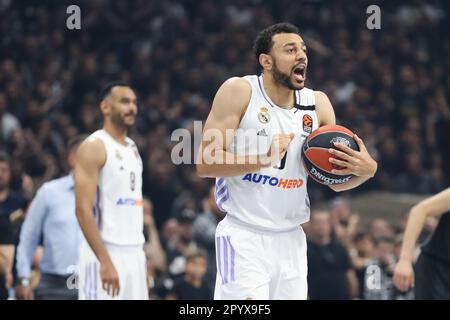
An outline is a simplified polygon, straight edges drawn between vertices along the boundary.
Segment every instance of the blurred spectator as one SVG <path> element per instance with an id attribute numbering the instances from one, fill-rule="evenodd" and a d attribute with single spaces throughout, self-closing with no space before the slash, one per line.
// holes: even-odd
<path id="1" fill-rule="evenodd" d="M 20 229 L 20 225 L 16 221 L 20 220 L 26 205 L 25 201 L 21 196 L 10 189 L 11 173 L 11 165 L 9 157 L 7 154 L 2 152 L 0 155 L 0 299 L 7 299 L 9 294 L 7 289 L 11 288 L 13 284 L 13 267 L 15 252 L 15 247 L 18 241 L 18 230 Z"/>
<path id="2" fill-rule="evenodd" d="M 351 263 L 350 257 L 344 246 L 336 239 L 331 236 L 331 229 L 330 214 L 324 210 L 316 210 L 312 212 L 310 224 L 310 233 L 308 239 L 307 249 L 308 263 L 308 290 L 310 299 L 314 300 L 319 299 L 351 299 L 357 296 L 358 284 L 356 275 Z"/>
<path id="3" fill-rule="evenodd" d="M 333 235 L 347 247 L 349 247 L 350 243 L 356 232 L 358 227 L 359 221 L 359 216 L 357 213 L 353 213 L 351 209 L 350 203 L 347 198 L 338 197 L 331 200 L 330 211 L 330 217 L 332 225 L 332 229 Z"/>
<path id="4" fill-rule="evenodd" d="M 75 215 L 75 205 L 74 182 L 72 172 L 75 165 L 75 154 L 79 146 L 87 136 L 79 136 L 69 141 L 67 161 L 71 170 L 68 175 L 46 183 L 39 189 L 28 210 L 20 234 L 20 238 L 17 250 L 16 266 L 18 281 L 16 288 L 16 298 L 23 300 L 74 300 L 78 300 L 78 290 L 68 287 L 69 278 L 76 272 L 74 268 L 78 265 L 79 251 L 83 236 Z M 40 262 L 41 278 L 35 293 L 31 290 L 31 272 L 32 262 L 37 246 L 41 241 L 43 246 L 43 252 Z"/>
<path id="5" fill-rule="evenodd" d="M 204 249 L 207 253 L 208 259 L 208 268 L 205 277 L 205 281 L 212 291 L 214 290 L 215 286 L 216 272 L 217 270 L 215 258 L 216 257 L 215 252 L 215 233 L 218 223 L 226 216 L 223 212 L 219 210 L 215 200 L 215 188 L 214 186 L 210 188 L 209 196 L 203 201 L 203 212 L 195 218 L 193 226 L 193 236 L 195 241 L 199 247 Z"/>
<path id="6" fill-rule="evenodd" d="M 359 291 L 358 298 L 363 299 L 366 270 L 368 266 L 372 261 L 375 254 L 375 246 L 373 241 L 371 237 L 368 233 L 362 232 L 354 236 L 353 242 L 353 248 L 349 251 L 352 260 L 352 264 L 355 269 L 359 285 Z"/>
<path id="7" fill-rule="evenodd" d="M 393 276 L 396 260 L 397 262 L 398 257 L 396 257 L 396 246 L 398 246 L 398 241 L 396 242 L 393 238 L 381 237 L 376 242 L 376 257 L 367 265 L 364 284 L 363 298 L 367 300 L 408 300 L 413 299 L 413 292 L 411 291 L 404 293 L 399 292 L 395 287 L 393 283 Z"/>
<path id="8" fill-rule="evenodd" d="M 144 197 L 144 234 L 146 241 L 144 246 L 144 250 L 146 254 L 147 262 L 147 275 L 149 292 L 149 296 L 155 298 L 155 294 L 154 290 L 156 285 L 157 280 L 165 274 L 167 268 L 166 259 L 166 254 L 161 244 L 159 233 L 156 227 L 153 215 L 153 203 L 148 199 Z"/>
<path id="9" fill-rule="evenodd" d="M 185 261 L 186 253 L 190 250 L 192 250 L 197 247 L 197 246 L 193 240 L 193 222 L 195 218 L 195 212 L 189 209 L 185 209 L 178 213 L 176 218 L 178 223 L 178 232 L 171 238 L 167 248 L 167 253 L 168 269 L 169 273 L 172 277 L 176 277 L 182 274 L 185 270 L 185 266 L 186 260 Z"/>
<path id="10" fill-rule="evenodd" d="M 383 218 L 375 218 L 370 222 L 369 231 L 370 234 L 372 238 L 376 241 L 377 241 L 381 238 L 392 238 L 394 235 L 393 230 L 391 226 L 387 220 Z"/>
<path id="11" fill-rule="evenodd" d="M 7 112 L 7 102 L 5 94 L 0 91 L 0 130 L 1 128 L 0 135 L 0 141 L 4 142 L 8 142 L 15 130 L 20 129 L 20 123 L 18 119 L 13 115 Z"/>
<path id="12" fill-rule="evenodd" d="M 367 266 L 364 281 L 364 285 L 363 298 L 367 300 L 389 300 L 393 298 L 393 294 L 394 288 L 392 280 L 393 272 L 393 268 L 395 267 L 394 248 L 393 242 L 391 238 L 380 236 L 376 241 L 376 254 Z"/>
<path id="13" fill-rule="evenodd" d="M 187 252 L 185 257 L 186 261 L 184 276 L 174 281 L 173 287 L 166 298 L 170 300 L 176 299 L 183 300 L 212 300 L 213 294 L 210 288 L 206 284 L 203 279 L 207 269 L 207 255 L 205 251 L 201 249 L 195 249 Z"/>

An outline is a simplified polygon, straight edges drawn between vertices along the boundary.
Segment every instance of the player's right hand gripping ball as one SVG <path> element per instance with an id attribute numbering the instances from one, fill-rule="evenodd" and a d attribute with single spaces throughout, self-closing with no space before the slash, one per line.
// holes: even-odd
<path id="1" fill-rule="evenodd" d="M 334 169 L 343 169 L 329 162 L 329 158 L 332 157 L 336 158 L 335 156 L 329 153 L 328 149 L 331 148 L 338 150 L 334 145 L 335 142 L 341 143 L 359 152 L 359 148 L 353 137 L 354 133 L 350 130 L 342 126 L 336 125 L 326 125 L 317 129 L 310 134 L 306 140 L 302 148 L 302 161 L 305 168 L 311 178 L 321 184 L 326 185 L 333 185 L 347 182 L 352 176 L 351 174 L 347 175 L 337 175 L 330 172 Z"/>

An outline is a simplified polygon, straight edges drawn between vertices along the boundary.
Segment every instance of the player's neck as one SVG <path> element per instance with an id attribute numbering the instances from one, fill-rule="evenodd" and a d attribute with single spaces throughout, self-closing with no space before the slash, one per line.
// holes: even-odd
<path id="1" fill-rule="evenodd" d="M 275 81 L 270 73 L 267 72 L 263 74 L 263 81 L 264 89 L 267 94 L 272 101 L 278 106 L 282 108 L 289 109 L 293 107 L 295 103 L 295 98 L 294 91 L 284 86 L 279 84 Z"/>
<path id="2" fill-rule="evenodd" d="M 127 136 L 127 130 L 125 129 L 120 129 L 108 122 L 105 122 L 103 129 L 115 140 L 119 143 L 125 145 L 125 140 Z"/>

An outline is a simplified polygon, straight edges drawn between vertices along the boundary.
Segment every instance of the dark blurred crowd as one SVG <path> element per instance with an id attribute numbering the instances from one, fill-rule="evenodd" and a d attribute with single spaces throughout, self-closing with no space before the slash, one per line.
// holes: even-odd
<path id="1" fill-rule="evenodd" d="M 206 281 L 210 290 L 214 281 L 214 235 L 211 230 L 217 223 L 217 212 L 210 194 L 212 180 L 198 178 L 193 165 L 174 165 L 170 157 L 175 142 L 170 139 L 173 129 L 186 128 L 193 131 L 193 120 L 206 120 L 215 91 L 227 77 L 260 73 L 251 48 L 257 32 L 275 22 L 290 21 L 299 27 L 308 47 L 309 62 L 307 87 L 326 92 L 333 104 L 339 123 L 358 133 L 380 165 L 376 177 L 351 193 L 378 190 L 424 194 L 434 193 L 444 188 L 450 180 L 450 135 L 450 76 L 449 4 L 442 1 L 378 1 L 381 11 L 381 30 L 367 30 L 366 25 L 368 1 L 334 1 L 190 0 L 149 1 L 145 0 L 45 1 L 22 1 L 0 0 L 0 148 L 11 156 L 11 188 L 29 202 L 41 184 L 68 171 L 65 159 L 67 141 L 80 133 L 92 133 L 102 125 L 97 95 L 102 85 L 113 80 L 128 80 L 136 89 L 139 99 L 139 118 L 130 134 L 138 145 L 144 164 L 144 195 L 149 198 L 147 221 L 149 245 L 148 252 L 155 297 L 182 297 L 165 290 L 175 287 L 185 288 L 175 277 L 190 269 L 197 276 L 205 253 L 194 249 L 199 246 L 206 250 Z M 392 260 L 398 252 L 400 230 L 395 230 L 383 219 L 374 219 L 367 230 L 360 228 L 345 214 L 340 225 L 334 212 L 322 213 L 310 223 L 312 252 L 321 264 L 332 263 L 322 247 L 327 237 L 318 235 L 330 228 L 330 241 L 340 240 L 343 250 L 330 246 L 345 270 L 356 270 L 356 283 L 348 274 L 351 297 L 363 297 L 365 278 L 380 270 L 389 274 Z M 75 3 L 81 7 L 81 30 L 68 30 L 66 7 Z M 311 182 L 308 186 L 312 204 L 331 199 L 332 192 Z M 386 292 L 369 290 L 366 297 L 381 298 Z M 382 268 L 366 270 L 371 263 Z"/>

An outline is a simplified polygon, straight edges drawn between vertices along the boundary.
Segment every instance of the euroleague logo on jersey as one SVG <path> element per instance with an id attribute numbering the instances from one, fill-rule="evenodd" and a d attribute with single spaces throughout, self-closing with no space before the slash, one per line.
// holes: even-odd
<path id="1" fill-rule="evenodd" d="M 313 120 L 311 116 L 307 114 L 305 114 L 302 121 L 303 123 L 303 131 L 309 133 L 313 132 L 312 131 L 313 124 Z"/>

